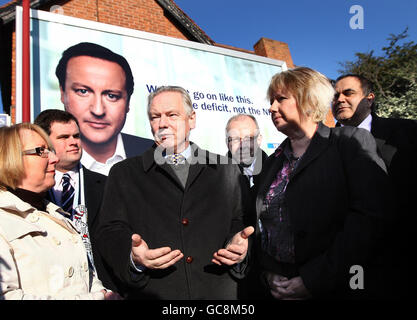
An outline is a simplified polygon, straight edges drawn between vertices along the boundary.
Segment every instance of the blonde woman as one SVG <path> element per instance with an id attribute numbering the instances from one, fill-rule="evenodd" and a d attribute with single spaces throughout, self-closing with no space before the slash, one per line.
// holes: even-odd
<path id="1" fill-rule="evenodd" d="M 47 190 L 54 185 L 55 164 L 58 160 L 48 137 L 40 127 L 29 123 L 23 123 L 8 127 L 0 127 L 0 299 L 112 299 L 115 294 L 106 291 L 99 280 L 89 270 L 85 248 L 81 238 L 72 224 L 58 212 L 63 209 L 43 199 Z"/>
<path id="2" fill-rule="evenodd" d="M 260 266 L 270 297 L 278 299 L 337 298 L 361 296 L 371 297 L 378 292 L 380 266 L 378 262 L 386 205 L 388 182 L 383 161 L 376 155 L 376 145 L 372 136 L 365 130 L 350 127 L 340 128 L 328 128 L 323 123 L 334 95 L 333 88 L 325 76 L 309 68 L 301 67 L 279 73 L 272 78 L 268 91 L 272 121 L 277 129 L 288 137 L 268 159 L 263 167 L 256 193 L 257 233 Z M 356 283 L 351 281 L 353 265 L 362 267 L 365 273 L 365 290 L 354 290 Z"/>

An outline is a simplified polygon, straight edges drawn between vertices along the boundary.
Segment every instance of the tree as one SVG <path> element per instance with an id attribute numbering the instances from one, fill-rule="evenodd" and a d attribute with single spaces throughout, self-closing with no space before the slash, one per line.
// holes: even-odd
<path id="1" fill-rule="evenodd" d="M 417 45 L 413 41 L 405 42 L 403 40 L 408 37 L 408 26 L 403 32 L 397 35 L 392 34 L 387 38 L 389 45 L 381 49 L 385 53 L 381 56 L 375 56 L 373 50 L 368 53 L 355 53 L 356 61 L 348 61 L 338 63 L 344 68 L 337 71 L 342 74 L 353 73 L 362 75 L 370 80 L 374 83 L 374 91 L 376 96 L 377 110 L 377 114 L 384 117 L 399 118 L 417 119 Z"/>

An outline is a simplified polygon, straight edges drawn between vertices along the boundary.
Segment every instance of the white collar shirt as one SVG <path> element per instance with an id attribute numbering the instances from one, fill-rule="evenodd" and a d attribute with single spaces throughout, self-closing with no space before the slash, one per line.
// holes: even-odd
<path id="1" fill-rule="evenodd" d="M 372 115 L 370 114 L 356 127 L 361 128 L 362 128 L 370 132 L 371 132 L 372 119 Z M 344 125 L 340 123 L 340 124 L 343 128 Z"/>
<path id="2" fill-rule="evenodd" d="M 115 153 L 103 163 L 95 160 L 93 157 L 84 150 L 83 149 L 83 154 L 81 158 L 81 162 L 84 167 L 92 171 L 108 176 L 110 170 L 113 165 L 125 159 L 126 159 L 126 154 L 121 134 L 119 133 L 117 140 L 117 143 Z"/>
<path id="3" fill-rule="evenodd" d="M 257 158 L 255 158 L 251 165 L 247 167 L 243 167 L 243 171 L 244 175 L 248 178 L 250 183 L 250 187 L 252 187 L 254 185 L 253 178 L 253 173 L 255 168 L 255 164 L 257 160 Z"/>
<path id="4" fill-rule="evenodd" d="M 362 128 L 367 130 L 367 131 L 371 132 L 372 116 L 370 113 L 361 123 L 358 127 L 358 128 Z"/>

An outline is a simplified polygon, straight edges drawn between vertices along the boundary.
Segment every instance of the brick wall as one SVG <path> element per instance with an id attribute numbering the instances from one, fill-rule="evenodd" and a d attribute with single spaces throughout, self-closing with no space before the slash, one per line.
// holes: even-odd
<path id="1" fill-rule="evenodd" d="M 288 68 L 294 68 L 294 66 L 288 45 L 287 43 L 274 40 L 265 38 L 261 38 L 254 46 L 255 54 L 287 62 L 286 63 Z"/>
<path id="2" fill-rule="evenodd" d="M 129 28 L 182 39 L 187 39 L 187 36 L 169 19 L 165 16 L 163 8 L 154 0 L 125 0 L 121 1 L 113 0 L 72 0 L 68 1 L 55 2 L 62 7 L 64 15 L 100 22 L 117 26 Z M 41 10 L 49 11 L 51 5 L 41 8 Z"/>

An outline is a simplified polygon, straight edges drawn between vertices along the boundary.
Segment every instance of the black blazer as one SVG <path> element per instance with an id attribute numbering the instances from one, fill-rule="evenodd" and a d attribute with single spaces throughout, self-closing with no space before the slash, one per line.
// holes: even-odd
<path id="1" fill-rule="evenodd" d="M 88 212 L 87 222 L 90 236 L 90 240 L 92 247 L 94 262 L 98 277 L 102 282 L 105 288 L 115 291 L 117 288 L 108 270 L 104 264 L 97 250 L 97 246 L 94 242 L 94 236 L 97 224 L 97 220 L 102 202 L 107 176 L 94 172 L 83 167 L 84 175 L 84 188 L 86 205 Z"/>
<path id="2" fill-rule="evenodd" d="M 397 240 L 391 242 L 392 260 L 392 268 L 391 273 L 395 275 L 399 288 L 394 290 L 398 293 L 398 298 L 409 298 L 412 291 L 411 278 L 416 278 L 415 273 L 417 265 L 410 252 L 415 251 L 413 235 L 415 234 L 416 219 L 415 216 L 415 199 L 417 175 L 417 122 L 414 120 L 381 118 L 372 113 L 372 119 L 371 132 L 377 142 L 379 154 L 386 164 L 393 191 L 392 211 L 395 215 L 395 220 L 392 226 L 392 239 Z"/>
<path id="3" fill-rule="evenodd" d="M 88 212 L 88 217 L 87 221 L 89 230 L 93 230 L 95 221 L 100 209 L 106 180 L 107 176 L 94 172 L 83 167 L 84 177 L 84 189 L 86 205 Z"/>
<path id="4" fill-rule="evenodd" d="M 354 265 L 363 265 L 367 279 L 376 278 L 370 272 L 376 268 L 372 263 L 378 261 L 373 258 L 379 256 L 382 249 L 380 248 L 387 217 L 386 206 L 388 180 L 382 160 L 377 156 L 375 141 L 367 130 L 348 127 L 331 129 L 320 123 L 316 132 L 308 148 L 290 177 L 286 190 L 283 209 L 288 211 L 294 237 L 296 264 L 290 266 L 281 264 L 265 254 L 257 246 L 262 268 L 289 277 L 300 275 L 306 287 L 313 297 L 346 297 L 354 291 L 349 288 L 350 267 Z M 256 191 L 255 210 L 259 219 L 264 198 L 279 169 L 282 168 L 284 158 L 283 154 L 277 157 L 273 153 L 265 163 Z M 258 226 L 256 232 L 259 245 L 260 233 Z M 287 138 L 282 145 L 289 143 Z M 367 282 L 367 288 L 371 289 Z"/>
<path id="5" fill-rule="evenodd" d="M 404 212 L 397 207 L 411 208 L 411 201 L 414 197 L 415 193 L 415 182 L 417 178 L 417 122 L 414 120 L 381 118 L 372 113 L 372 121 L 371 132 L 377 143 L 379 153 L 386 165 L 390 177 L 397 195 L 397 199 L 396 203 L 398 214 L 402 215 Z"/>
<path id="6" fill-rule="evenodd" d="M 154 147 L 150 149 L 140 156 L 127 159 L 113 166 L 108 177 L 95 242 L 105 263 L 109 266 L 118 282 L 118 291 L 130 298 L 155 299 L 235 299 L 237 295 L 237 283 L 231 276 L 229 267 L 215 265 L 211 261 L 213 253 L 224 246 L 230 237 L 243 228 L 242 215 L 241 175 L 237 165 L 219 164 L 219 159 L 223 163 L 228 162 L 227 158 L 204 151 L 193 144 L 194 157 L 198 155 L 199 163 L 190 164 L 188 179 L 184 188 L 170 166 L 166 164 L 158 165 L 154 159 Z M 138 233 L 147 243 L 150 249 L 168 246 L 174 249 L 180 249 L 184 254 L 184 258 L 168 269 L 160 270 L 147 270 L 142 273 L 133 272 L 130 267 L 131 237 L 133 233 Z"/>
<path id="7" fill-rule="evenodd" d="M 123 133 L 121 133 L 127 159 L 128 158 L 136 156 L 137 156 L 142 154 L 154 144 L 154 141 L 149 139 Z"/>

